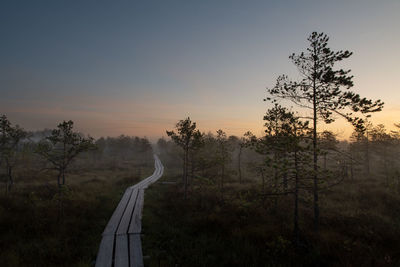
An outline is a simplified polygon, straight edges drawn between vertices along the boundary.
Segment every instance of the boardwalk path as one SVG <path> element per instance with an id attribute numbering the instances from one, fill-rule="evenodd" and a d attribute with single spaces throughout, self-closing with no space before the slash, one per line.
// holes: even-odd
<path id="1" fill-rule="evenodd" d="M 127 188 L 105 229 L 102 235 L 102 240 L 99 249 L 96 261 L 96 267 L 130 267 L 143 266 L 143 259 L 140 234 L 141 232 L 141 216 L 144 199 L 144 190 L 151 184 L 158 180 L 163 175 L 163 166 L 157 155 L 154 155 L 155 163 L 155 170 L 152 175 L 133 186 Z"/>

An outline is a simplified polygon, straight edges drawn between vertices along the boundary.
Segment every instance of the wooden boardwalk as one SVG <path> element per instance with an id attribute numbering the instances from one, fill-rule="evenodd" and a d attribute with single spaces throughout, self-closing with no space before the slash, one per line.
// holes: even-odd
<path id="1" fill-rule="evenodd" d="M 143 259 L 141 241 L 141 217 L 144 200 L 144 190 L 151 184 L 158 180 L 163 175 L 163 166 L 157 155 L 154 155 L 155 163 L 155 170 L 152 175 L 133 186 L 127 188 L 106 227 L 102 235 L 102 240 L 100 244 L 95 267 L 132 267 L 143 266 Z"/>

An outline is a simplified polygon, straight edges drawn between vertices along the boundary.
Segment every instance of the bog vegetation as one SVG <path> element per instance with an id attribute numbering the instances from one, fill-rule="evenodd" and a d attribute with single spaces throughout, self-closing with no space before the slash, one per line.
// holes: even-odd
<path id="1" fill-rule="evenodd" d="M 0 194 L 0 266 L 92 266 L 95 260 L 98 247 L 105 226 L 126 187 L 136 183 L 153 172 L 152 144 L 145 138 L 122 136 L 95 139 L 73 131 L 73 121 L 64 121 L 53 130 L 46 130 L 34 132 L 28 132 L 13 124 L 3 115 L 0 119 L 1 126 L 0 139 L 1 180 L 3 185 Z"/>
<path id="2" fill-rule="evenodd" d="M 274 86 L 267 88 L 265 101 L 270 103 L 263 118 L 265 133 L 260 137 L 247 132 L 240 136 L 229 136 L 222 128 L 215 132 L 204 132 L 189 117 L 178 121 L 174 128 L 166 131 L 170 139 L 160 138 L 153 148 L 147 139 L 135 137 L 101 138 L 96 140 L 73 131 L 73 122 L 62 122 L 56 129 L 30 133 L 17 126 L 12 125 L 4 115 L 1 119 L 0 149 L 3 189 L 0 210 L 0 261 L 9 266 L 93 266 L 102 231 L 125 188 L 146 177 L 153 169 L 152 152 L 159 153 L 165 168 L 164 177 L 146 191 L 143 221 L 145 265 L 151 266 L 395 266 L 400 264 L 400 161 L 400 124 L 394 124 L 397 130 L 389 131 L 382 125 L 373 125 L 368 117 L 382 110 L 384 103 L 364 98 L 350 90 L 353 84 L 349 70 L 335 69 L 337 63 L 352 56 L 350 51 L 332 51 L 328 45 L 329 38 L 325 34 L 313 33 L 308 37 L 309 45 L 305 52 L 289 56 L 300 73 L 301 80 L 292 80 L 286 75 L 280 76 Z M 332 123 L 339 117 L 345 118 L 354 131 L 349 140 L 339 140 L 334 132 L 323 130 L 323 124 Z"/>

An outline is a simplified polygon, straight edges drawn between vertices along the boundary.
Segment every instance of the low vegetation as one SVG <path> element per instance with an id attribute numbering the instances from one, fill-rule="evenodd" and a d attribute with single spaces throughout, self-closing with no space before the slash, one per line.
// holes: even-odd
<path id="1" fill-rule="evenodd" d="M 339 266 L 379 266 L 400 264 L 399 245 L 395 242 L 400 238 L 399 189 L 399 163 L 400 141 L 398 131 L 388 132 L 383 125 L 374 126 L 368 121 L 372 113 L 382 111 L 383 102 L 369 100 L 349 90 L 353 85 L 350 70 L 334 69 L 335 65 L 353 54 L 348 51 L 332 51 L 328 46 L 328 38 L 325 34 L 313 32 L 308 38 L 309 48 L 299 54 L 292 54 L 290 58 L 299 71 L 300 81 L 291 80 L 285 75 L 278 77 L 275 87 L 267 88 L 267 101 L 275 105 L 266 111 L 264 118 L 265 134 L 259 138 L 248 132 L 242 137 L 228 136 L 221 128 L 214 133 L 205 133 L 197 130 L 196 143 L 192 133 L 196 128 L 196 123 L 187 118 L 176 123 L 177 135 L 172 131 L 166 132 L 173 137 L 171 141 L 159 139 L 158 146 L 167 169 L 175 173 L 183 166 L 183 181 L 174 173 L 165 178 L 178 182 L 176 186 L 165 187 L 161 185 L 148 191 L 147 204 L 150 208 L 145 208 L 144 224 L 148 232 L 145 238 L 145 251 L 150 256 L 148 263 L 155 266 Z M 355 129 L 350 141 L 339 141 L 333 132 L 319 130 L 321 125 L 335 122 L 337 116 L 345 118 Z M 297 106 L 296 113 L 286 106 L 289 101 Z M 188 141 L 184 151 L 179 149 L 181 139 Z M 185 184 L 182 196 L 180 183 Z"/>
<path id="2" fill-rule="evenodd" d="M 11 191 L 7 176 L 1 176 L 3 182 L 0 193 L 0 266 L 93 266 L 103 230 L 126 188 L 151 174 L 153 170 L 152 148 L 146 139 L 123 136 L 116 138 L 103 138 L 96 140 L 97 149 L 81 153 L 75 157 L 68 169 L 63 173 L 69 178 L 60 184 L 58 169 L 48 168 L 47 162 L 36 153 L 37 139 L 50 131 L 30 133 L 30 138 L 19 144 L 18 156 L 14 159 L 14 184 Z"/>
<path id="3" fill-rule="evenodd" d="M 161 180 L 146 191 L 143 221 L 145 265 L 151 266 L 312 266 L 318 263 L 322 266 L 397 266 L 400 262 L 400 245 L 398 241 L 400 237 L 400 193 L 395 187 L 387 187 L 383 177 L 377 176 L 368 178 L 359 173 L 351 179 L 349 177 L 336 186 L 321 192 L 321 224 L 319 236 L 313 230 L 312 195 L 303 192 L 299 201 L 299 214 L 300 244 L 296 246 L 293 234 L 293 195 L 265 196 L 261 194 L 262 180 L 257 176 L 250 176 L 247 171 L 244 183 L 240 184 L 235 174 L 227 176 L 223 200 L 217 186 L 212 183 L 204 183 L 200 177 L 193 179 L 190 186 L 187 201 L 183 197 L 183 187 L 177 167 L 166 165 L 167 173 Z M 162 182 L 178 181 L 176 184 Z"/>
<path id="4" fill-rule="evenodd" d="M 273 103 L 264 116 L 265 135 L 258 137 L 247 131 L 243 136 L 229 136 L 223 129 L 206 133 L 197 128 L 197 124 L 188 117 L 177 122 L 174 129 L 165 131 L 171 140 L 160 138 L 155 147 L 165 167 L 164 178 L 146 191 L 143 219 L 143 247 L 145 263 L 150 266 L 400 266 L 400 124 L 394 124 L 397 130 L 389 131 L 382 125 L 374 125 L 369 121 L 370 113 L 381 111 L 384 103 L 363 98 L 349 90 L 353 85 L 349 70 L 334 69 L 335 64 L 351 56 L 351 52 L 343 51 L 334 52 L 328 48 L 328 36 L 313 32 L 308 39 L 310 45 L 305 52 L 290 57 L 302 76 L 301 81 L 292 81 L 286 76 L 280 76 L 275 86 L 267 89 L 268 95 L 265 100 Z M 125 189 L 153 172 L 153 147 L 146 138 L 124 136 L 95 139 L 73 131 L 73 121 L 61 122 L 56 129 L 29 133 L 2 116 L 0 120 L 0 173 L 4 187 L 0 194 L 0 262 L 2 266 L 93 266 L 102 232 Z M 344 117 L 355 129 L 349 140 L 339 140 L 333 132 L 320 130 L 323 123 L 334 123 L 335 115 Z M 288 101 L 296 104 L 299 110 L 294 111 L 287 106 Z"/>

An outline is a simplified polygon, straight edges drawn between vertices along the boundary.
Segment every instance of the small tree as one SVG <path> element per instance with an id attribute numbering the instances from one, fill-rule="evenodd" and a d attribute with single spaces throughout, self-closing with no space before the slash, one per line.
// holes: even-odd
<path id="1" fill-rule="evenodd" d="M 327 156 L 330 150 L 331 151 L 335 151 L 337 146 L 338 142 L 335 135 L 333 132 L 326 130 L 319 134 L 319 140 L 318 138 L 320 151 L 323 156 L 323 161 L 324 170 L 328 169 L 327 168 Z"/>
<path id="2" fill-rule="evenodd" d="M 383 168 L 383 172 L 385 177 L 386 185 L 389 186 L 390 182 L 390 174 L 396 164 L 394 162 L 395 154 L 392 148 L 395 148 L 395 144 L 394 140 L 391 135 L 387 133 L 384 125 L 380 124 L 372 128 L 371 133 L 371 141 L 372 147 L 378 160 L 377 160 Z M 381 167 L 377 169 L 382 169 Z"/>
<path id="3" fill-rule="evenodd" d="M 294 197 L 293 233 L 295 246 L 299 247 L 300 238 L 299 215 L 299 195 L 300 189 L 304 188 L 309 189 L 308 185 L 304 185 L 302 181 L 305 177 L 305 174 L 309 168 L 310 157 L 310 147 L 309 142 L 310 130 L 308 126 L 308 121 L 303 122 L 296 116 L 292 112 L 288 112 L 289 118 L 286 132 L 287 140 L 287 149 L 289 156 L 289 165 L 288 169 L 289 175 L 294 181 L 291 192 L 292 190 Z"/>
<path id="4" fill-rule="evenodd" d="M 52 165 L 51 169 L 58 171 L 57 182 L 60 189 L 65 184 L 65 174 L 67 169 L 76 156 L 85 151 L 96 148 L 93 137 L 84 138 L 80 133 L 73 132 L 73 121 L 69 120 L 59 124 L 56 129 L 52 130 L 51 135 L 47 137 L 39 143 L 36 152 L 37 153 L 48 161 Z"/>
<path id="5" fill-rule="evenodd" d="M 192 180 L 194 179 L 195 175 L 195 171 L 197 168 L 197 163 L 196 165 L 197 157 L 198 155 L 200 150 L 204 145 L 204 135 L 202 134 L 195 134 L 194 137 L 194 139 L 192 143 L 192 148 L 190 149 L 189 156 L 190 156 L 191 174 L 190 176 Z"/>
<path id="6" fill-rule="evenodd" d="M 350 152 L 354 152 L 357 150 L 363 155 L 361 156 L 360 154 L 360 159 L 362 162 L 363 167 L 365 176 L 369 176 L 370 174 L 370 167 L 371 161 L 370 163 L 371 153 L 370 143 L 371 141 L 371 135 L 373 127 L 372 123 L 367 120 L 364 124 L 362 128 L 363 129 L 357 128 L 355 128 L 354 131 L 350 137 L 352 151 Z"/>
<path id="7" fill-rule="evenodd" d="M 216 158 L 221 170 L 220 188 L 222 196 L 223 196 L 223 189 L 226 170 L 226 164 L 230 161 L 230 157 L 228 139 L 226 134 L 223 130 L 219 129 L 217 132 L 216 140 L 217 142 L 217 149 Z"/>
<path id="8" fill-rule="evenodd" d="M 368 141 L 366 140 L 365 131 L 359 131 L 355 129 L 349 139 L 349 144 L 350 166 L 350 172 L 351 180 L 355 180 L 354 179 L 357 173 L 361 173 L 362 169 L 365 173 L 367 169 L 367 162 L 368 157 L 365 157 L 369 154 L 367 148 Z"/>
<path id="9" fill-rule="evenodd" d="M 251 139 L 254 135 L 249 131 L 248 131 L 239 139 L 239 143 L 238 160 L 238 167 L 239 183 L 242 184 L 242 175 L 241 162 L 243 149 L 249 146 L 251 146 Z"/>
<path id="10" fill-rule="evenodd" d="M 274 108 L 268 109 L 266 113 L 263 118 L 265 122 L 264 125 L 266 134 L 264 138 L 264 142 L 268 152 L 267 151 L 268 155 L 266 159 L 266 163 L 273 169 L 274 184 L 275 190 L 276 191 L 280 190 L 278 188 L 279 178 L 282 178 L 283 191 L 287 191 L 287 157 L 288 149 L 287 151 L 288 134 L 291 128 L 290 124 L 293 118 L 293 113 L 290 112 L 285 108 L 277 104 L 275 104 Z"/>
<path id="11" fill-rule="evenodd" d="M 353 54 L 348 51 L 340 51 L 334 52 L 327 46 L 329 39 L 327 34 L 314 32 L 308 37 L 309 45 L 306 52 L 302 52 L 298 55 L 293 53 L 290 58 L 299 71 L 302 78 L 300 81 L 292 81 L 285 75 L 279 76 L 275 86 L 266 90 L 272 96 L 265 98 L 274 102 L 280 99 L 285 99 L 289 100 L 298 106 L 312 112 L 309 117 L 312 121 L 313 127 L 313 180 L 314 186 L 313 190 L 314 226 L 315 231 L 319 232 L 319 201 L 318 154 L 318 143 L 317 129 L 319 118 L 328 123 L 335 121 L 334 113 L 341 116 L 358 128 L 363 129 L 364 125 L 364 119 L 354 114 L 358 112 L 362 114 L 379 111 L 382 109 L 384 103 L 379 100 L 374 102 L 365 98 L 361 98 L 358 94 L 342 89 L 350 89 L 353 85 L 352 78 L 349 74 L 351 70 L 334 69 L 335 64 L 349 57 Z"/>
<path id="12" fill-rule="evenodd" d="M 189 161 L 188 159 L 189 155 L 189 151 L 193 148 L 195 141 L 202 135 L 199 130 L 196 130 L 196 123 L 191 121 L 189 117 L 184 120 L 180 120 L 175 126 L 177 133 L 173 131 L 166 131 L 167 135 L 170 136 L 175 143 L 182 148 L 184 153 L 183 158 L 183 170 L 184 192 L 184 199 L 187 200 L 188 178 L 188 165 Z"/>
<path id="13" fill-rule="evenodd" d="M 13 127 L 10 122 L 4 114 L 0 118 L 0 165 L 4 163 L 7 180 L 6 193 L 10 192 L 12 187 L 14 183 L 13 176 L 13 168 L 16 162 L 17 158 L 18 151 L 18 147 L 22 139 L 23 139 L 28 135 L 25 131 L 17 125 Z"/>
<path id="14" fill-rule="evenodd" d="M 310 189 L 304 174 L 310 169 L 309 159 L 310 149 L 309 150 L 310 130 L 308 126 L 308 121 L 303 121 L 294 113 L 279 105 L 275 104 L 274 108 L 268 109 L 264 117 L 265 125 L 265 136 L 257 140 L 253 137 L 250 138 L 258 153 L 265 155 L 265 164 L 259 167 L 263 180 L 263 188 L 262 192 L 264 196 L 275 196 L 275 208 L 277 208 L 277 197 L 284 195 L 293 194 L 293 230 L 294 242 L 298 247 L 299 241 L 299 201 L 300 189 Z M 265 193 L 264 188 L 264 170 L 272 169 L 273 185 L 273 191 Z M 279 187 L 281 181 L 284 187 Z"/>

